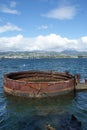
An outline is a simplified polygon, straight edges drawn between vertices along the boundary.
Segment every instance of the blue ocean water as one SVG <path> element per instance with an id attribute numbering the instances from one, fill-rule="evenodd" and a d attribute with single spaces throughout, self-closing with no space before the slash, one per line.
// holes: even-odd
<path id="1" fill-rule="evenodd" d="M 84 79 L 86 79 L 87 77 L 87 59 L 85 58 L 68 59 L 68 58 L 62 59 L 64 58 L 59 58 L 61 59 L 0 59 L 0 130 L 45 130 L 45 127 L 46 123 L 50 123 L 51 124 L 55 127 L 59 125 L 60 125 L 60 121 L 63 122 L 64 122 L 64 117 L 69 116 L 67 115 L 74 114 L 82 123 L 82 130 L 87 130 L 87 91 L 81 91 L 74 93 L 73 92 L 69 94 L 55 97 L 51 98 L 39 99 L 32 99 L 22 98 L 10 96 L 4 93 L 3 86 L 3 75 L 10 72 L 20 71 L 29 70 L 38 70 L 51 71 L 49 70 L 63 72 L 68 71 L 72 74 L 81 74 L 81 79 L 84 83 Z M 60 130 L 62 130 L 61 127 Z"/>

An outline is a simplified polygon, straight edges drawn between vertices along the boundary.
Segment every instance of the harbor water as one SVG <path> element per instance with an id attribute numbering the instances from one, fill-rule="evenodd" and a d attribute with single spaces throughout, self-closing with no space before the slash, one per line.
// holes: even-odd
<path id="1" fill-rule="evenodd" d="M 70 73 L 75 75 L 79 73 L 81 76 L 81 82 L 85 82 L 84 81 L 87 77 L 87 59 L 85 58 L 70 58 L 72 59 L 66 58 L 61 58 L 57 59 L 0 59 L 0 130 L 45 130 L 45 126 L 47 122 L 56 128 L 60 128 L 60 130 L 63 130 L 63 126 L 66 120 L 73 114 L 80 121 L 81 121 L 82 126 L 81 130 L 87 130 L 87 90 L 83 91 L 77 91 L 76 93 L 72 92 L 66 95 L 63 95 L 50 98 L 51 97 L 40 99 L 32 99 L 20 97 L 16 97 L 6 94 L 3 89 L 3 75 L 10 72 L 21 71 L 30 70 L 34 70 L 53 71 L 63 72 L 67 71 Z"/>

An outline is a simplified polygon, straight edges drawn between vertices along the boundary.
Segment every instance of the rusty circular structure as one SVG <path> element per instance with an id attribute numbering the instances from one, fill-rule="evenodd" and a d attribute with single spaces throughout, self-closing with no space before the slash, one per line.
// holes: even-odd
<path id="1" fill-rule="evenodd" d="M 3 81 L 4 87 L 4 91 L 9 94 L 15 95 L 15 96 L 32 97 L 43 97 L 54 96 L 59 94 L 63 94 L 71 91 L 74 90 L 76 82 L 75 80 L 75 76 L 72 75 L 68 73 L 57 72 L 49 71 L 51 72 L 47 71 L 49 72 L 41 71 L 24 71 L 22 72 L 15 72 L 7 74 L 4 75 L 4 79 Z"/>

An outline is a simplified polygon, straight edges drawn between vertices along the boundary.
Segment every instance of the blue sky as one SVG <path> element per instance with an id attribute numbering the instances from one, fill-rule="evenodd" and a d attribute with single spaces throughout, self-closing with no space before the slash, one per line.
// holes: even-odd
<path id="1" fill-rule="evenodd" d="M 68 49 L 72 49 L 80 51 L 86 51 L 87 49 L 87 0 L 0 0 L 0 51 L 32 51 L 36 50 L 51 51 L 62 51 Z"/>

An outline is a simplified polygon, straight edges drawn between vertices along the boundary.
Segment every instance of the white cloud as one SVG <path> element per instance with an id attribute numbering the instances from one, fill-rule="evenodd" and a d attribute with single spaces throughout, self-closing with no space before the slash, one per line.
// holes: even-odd
<path id="1" fill-rule="evenodd" d="M 85 44 L 87 44 L 87 36 L 85 36 L 81 38 L 82 42 Z"/>
<path id="2" fill-rule="evenodd" d="M 17 26 L 10 23 L 5 24 L 7 25 L 1 26 L 0 27 L 0 33 L 1 33 L 9 31 L 21 31 L 21 28 L 17 27 Z"/>
<path id="3" fill-rule="evenodd" d="M 42 16 L 44 16 L 49 18 L 60 19 L 60 20 L 67 19 L 72 19 L 76 14 L 76 8 L 73 6 L 62 6 L 64 7 L 59 7 L 55 9 L 51 10 L 47 13 Z"/>
<path id="4" fill-rule="evenodd" d="M 20 13 L 17 9 L 13 9 L 15 6 L 16 8 L 16 2 L 12 1 L 9 5 L 10 6 L 8 6 L 4 4 L 0 6 L 0 11 L 4 13 L 13 14 L 19 15 Z"/>
<path id="5" fill-rule="evenodd" d="M 79 51 L 84 50 L 82 51 L 87 51 L 87 35 L 86 37 L 82 37 L 78 39 L 69 39 L 65 37 L 61 37 L 60 35 L 52 34 L 45 36 L 41 35 L 33 38 L 25 37 L 22 35 L 20 34 L 14 37 L 0 37 L 0 51 L 13 51 L 11 50 L 16 51 L 20 50 L 23 51 L 29 51 L 40 50 L 47 51 L 45 50 L 50 51 L 62 51 L 68 49 L 74 49 Z"/>
<path id="6" fill-rule="evenodd" d="M 13 51 L 18 49 L 19 50 L 20 50 L 20 46 L 22 38 L 22 35 L 18 35 L 15 37 L 1 37 L 0 40 L 0 51 L 12 51 L 13 49 Z"/>

